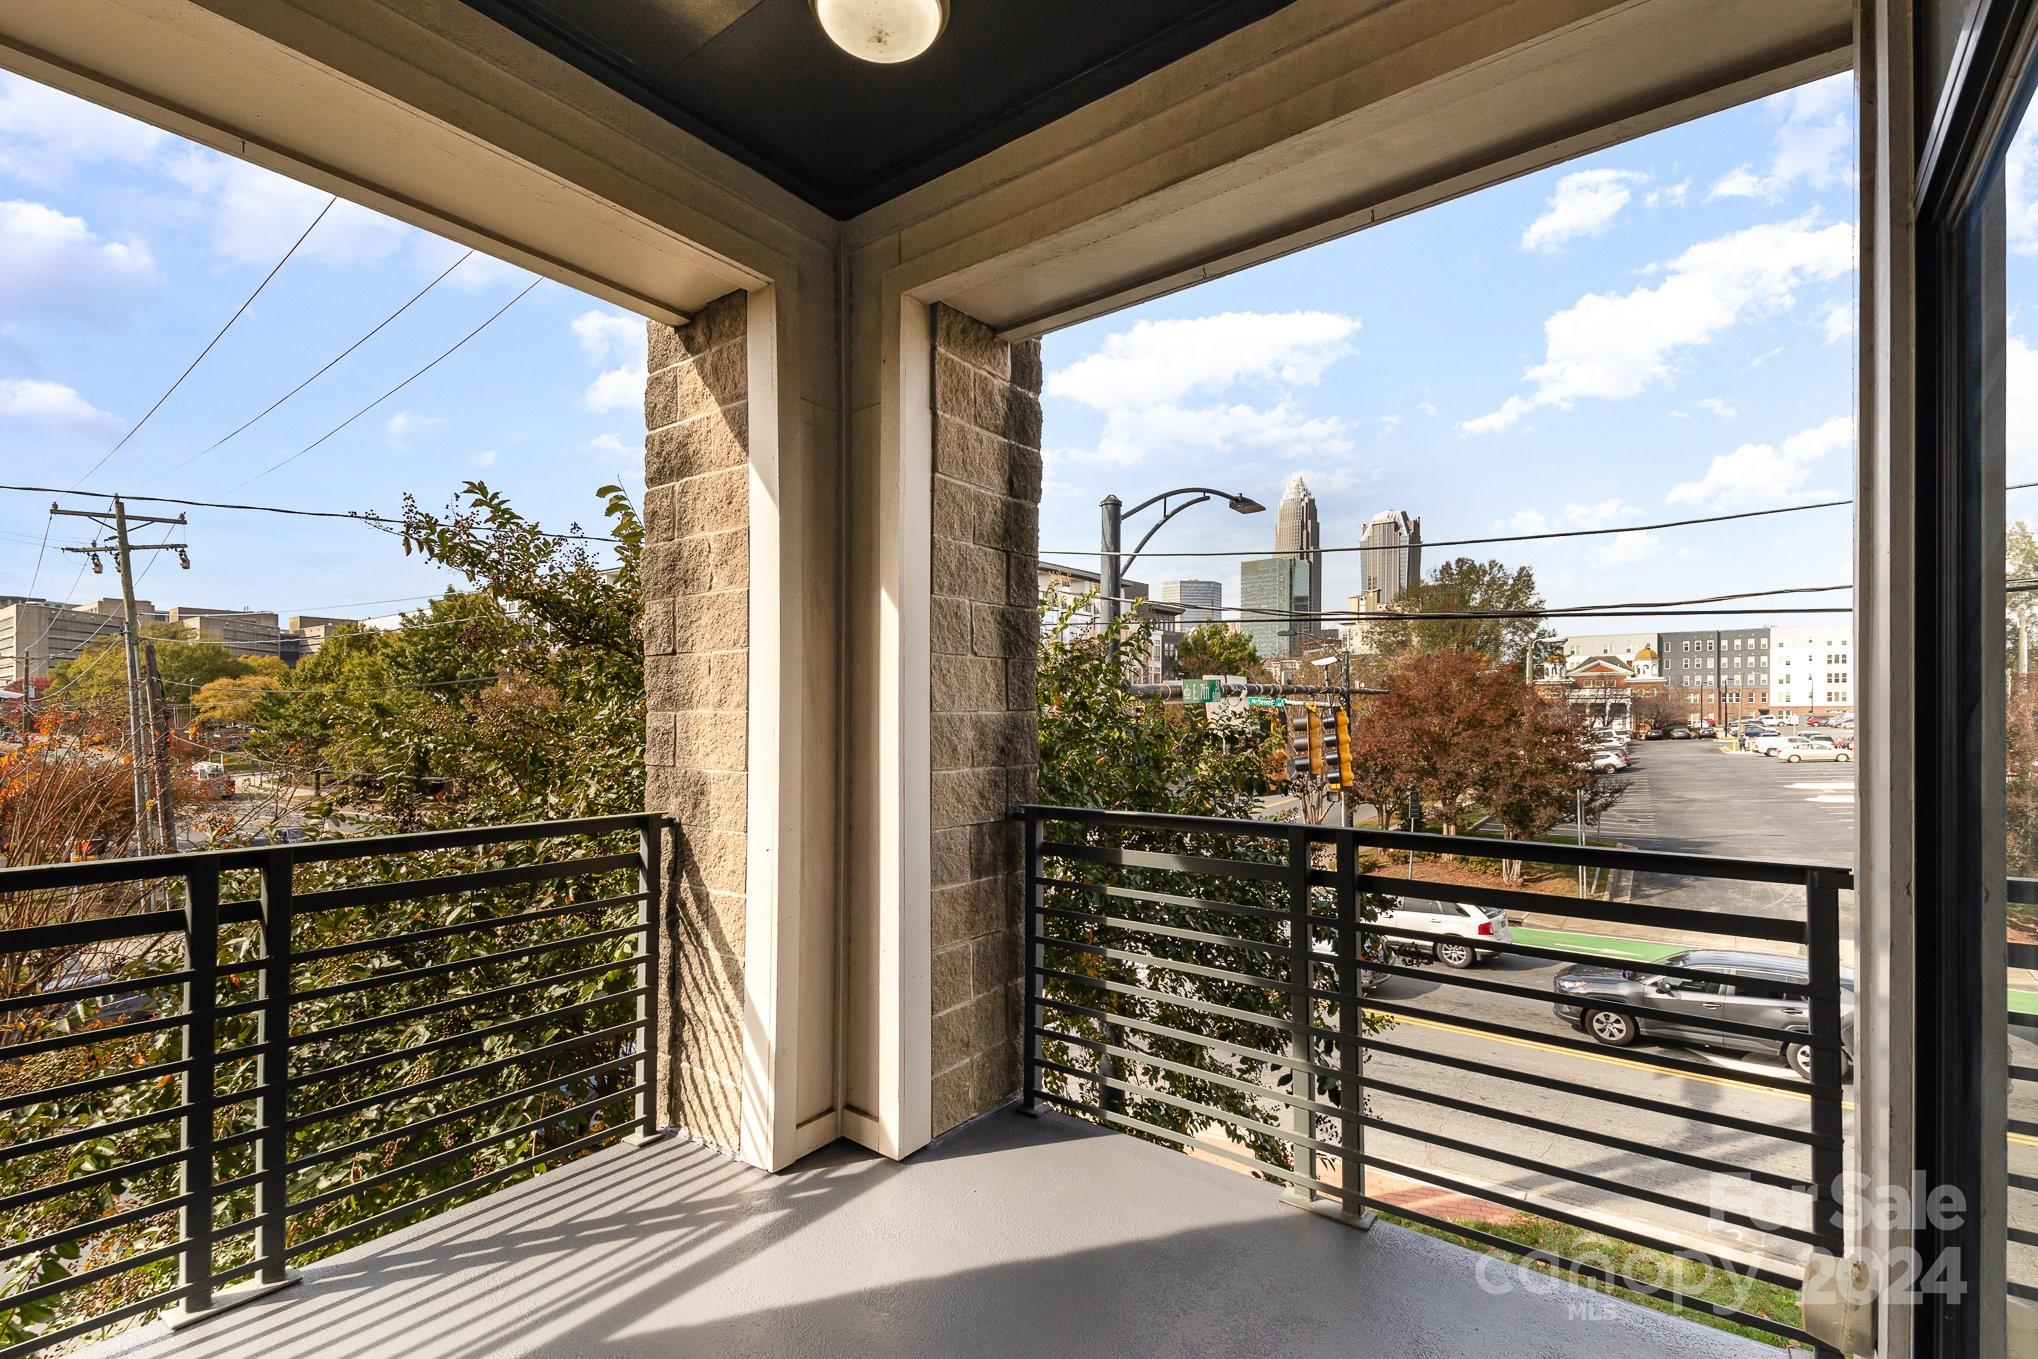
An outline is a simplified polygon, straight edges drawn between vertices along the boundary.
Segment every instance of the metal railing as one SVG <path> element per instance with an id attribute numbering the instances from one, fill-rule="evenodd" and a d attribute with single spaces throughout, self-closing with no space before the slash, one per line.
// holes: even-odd
<path id="1" fill-rule="evenodd" d="M 0 870 L 0 897 L 19 919 L 43 902 L 57 919 L 0 931 L 0 1110 L 14 1131 L 0 1154 L 0 1278 L 15 1276 L 0 1302 L 0 1359 L 25 1355 L 173 1305 L 181 1322 L 290 1282 L 289 1263 L 343 1247 L 625 1134 L 654 1132 L 660 816 L 641 814 Z M 124 910 L 78 910 L 77 904 L 116 887 L 128 893 Z"/>
<path id="2" fill-rule="evenodd" d="M 2038 1014 L 2011 1007 L 2006 1014 L 2008 1044 L 2009 1108 L 2005 1130 L 2008 1140 L 2005 1217 L 2007 1290 L 2011 1297 L 2038 1304 L 2038 1225 L 2038 1176 L 2038 1153 L 2031 1150 L 2038 1141 L 2038 1119 L 2020 1117 L 2038 1088 L 2038 1067 L 2028 1060 L 2029 1045 L 2038 1043 Z M 2007 942 L 2005 964 L 2012 969 L 2038 970 L 2038 943 Z M 2038 906 L 2038 878 L 2008 878 L 2006 899 L 2010 904 Z"/>
<path id="3" fill-rule="evenodd" d="M 1056 807 L 1025 806 L 1025 1106 L 1053 1105 L 1101 1123 L 1248 1168 L 1354 1221 L 1378 1211 L 1518 1256 L 1530 1249 L 1506 1236 L 1379 1196 L 1365 1171 L 1688 1259 L 1693 1235 L 1659 1225 L 1679 1213 L 1701 1215 L 1698 1237 L 1723 1226 L 1781 1249 L 1731 1263 L 1733 1273 L 1793 1291 L 1804 1282 L 1784 1257 L 1842 1253 L 1843 1022 L 1838 893 L 1853 886 L 1848 869 L 1486 839 Z M 1432 1001 L 1466 993 L 1550 1005 L 1565 998 L 1553 990 L 1406 959 L 1438 934 L 1377 923 L 1371 904 L 1387 894 L 1716 936 L 1803 947 L 1802 983 L 1774 985 L 1692 966 L 1632 961 L 1639 972 L 1805 1003 L 1807 1032 L 1701 1016 L 1695 1024 L 1754 1043 L 1809 1047 L 1811 1079 L 1741 1066 L 1726 1074 L 1694 1052 L 1650 1050 L 1644 1066 L 1583 1036 L 1374 994 L 1384 979 L 1412 977 L 1435 985 Z M 1801 915 L 1623 903 L 1361 871 L 1365 851 L 1459 856 L 1785 886 L 1802 892 Z M 1787 1322 L 1626 1276 L 1607 1265 L 1535 1252 L 1556 1271 L 1641 1292 L 1809 1347 L 1814 1339 Z M 1794 1211 L 1740 1211 L 1653 1186 L 1641 1171 L 1662 1166 L 1757 1187 Z M 1675 1092 L 1620 1090 L 1510 1059 L 1524 1049 L 1632 1064 L 1639 1080 L 1689 1075 Z M 1684 1096 L 1684 1090 L 1715 1091 L 1723 1078 L 1810 1102 L 1807 1126 Z M 1481 1134 L 1479 1122 L 1580 1142 L 1594 1155 L 1523 1154 Z M 1515 959 L 1607 965 L 1603 953 L 1478 937 L 1477 949 Z M 1436 1166 L 1438 1160 L 1500 1166 L 1504 1177 L 1584 1191 L 1585 1204 Z M 1700 1124 L 1700 1150 L 1633 1130 L 1652 1116 Z M 1503 1092 L 1559 1097 L 1579 1113 L 1560 1117 L 1503 1103 Z M 1444 1128 L 1382 1114 L 1385 1100 L 1440 1113 Z M 1591 1006 L 1636 1018 L 1651 1012 L 1630 1000 L 1594 999 Z M 1372 1059 L 1389 1059 L 1393 1078 L 1366 1069 Z M 1421 1154 L 1383 1155 L 1384 1140 Z M 1601 1209 L 1607 1203 L 1639 1205 L 1640 1214 Z M 1408 1023 L 1414 1037 L 1373 1030 Z"/>

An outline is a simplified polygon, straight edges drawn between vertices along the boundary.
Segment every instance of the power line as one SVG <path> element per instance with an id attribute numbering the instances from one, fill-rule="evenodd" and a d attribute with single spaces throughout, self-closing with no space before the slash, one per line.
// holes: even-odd
<path id="1" fill-rule="evenodd" d="M 1314 549 L 1324 555 L 1374 551 L 1405 552 L 1413 548 L 1434 548 L 1490 545 L 1636 533 L 1797 513 L 1853 505 L 1852 498 L 1631 525 L 1426 541 L 1420 543 L 1337 546 Z M 1246 558 L 1288 554 L 1258 550 L 1193 550 L 1171 551 L 1151 549 L 1110 553 L 1097 549 L 1042 549 L 1041 554 L 1093 557 Z M 2006 485 L 2006 492 L 2037 488 L 2038 481 Z"/>
<path id="2" fill-rule="evenodd" d="M 240 435 L 325 374 L 402 315 L 476 253 L 471 248 L 401 305 L 315 372 L 303 380 L 250 419 L 176 465 L 149 477 L 147 484 L 182 469 Z"/>
<path id="3" fill-rule="evenodd" d="M 323 510 L 233 502 L 222 502 L 165 496 L 133 495 L 123 492 L 71 491 L 39 486 L 0 484 L 0 492 L 73 494 L 110 500 L 117 496 L 134 502 L 302 517 L 352 520 L 379 527 L 401 527 L 405 521 L 370 511 Z M 620 541 L 612 536 L 538 531 L 538 536 L 552 539 L 611 543 Z"/>
<path id="4" fill-rule="evenodd" d="M 219 342 L 295 253 L 335 204 L 337 196 L 329 196 L 327 202 L 289 249 L 187 367 L 141 418 L 120 439 L 116 444 L 79 478 L 79 483 L 93 475 L 133 437 L 163 405 Z"/>
<path id="5" fill-rule="evenodd" d="M 265 477 L 311 452 L 355 421 L 428 372 L 469 342 L 538 286 L 542 279 L 535 279 L 479 325 L 442 353 L 299 451 L 287 456 L 230 489 L 237 490 Z"/>

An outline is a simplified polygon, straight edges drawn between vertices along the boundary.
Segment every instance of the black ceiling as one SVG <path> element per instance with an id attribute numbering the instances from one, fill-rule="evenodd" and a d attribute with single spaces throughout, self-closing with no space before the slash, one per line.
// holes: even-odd
<path id="1" fill-rule="evenodd" d="M 464 0 L 468 4 L 767 175 L 838 219 L 855 215 L 1091 102 L 1244 25 L 1283 7 L 1291 0 L 951 0 L 948 28 L 929 53 L 899 65 L 874 65 L 846 55 L 826 39 L 805 0 Z"/>

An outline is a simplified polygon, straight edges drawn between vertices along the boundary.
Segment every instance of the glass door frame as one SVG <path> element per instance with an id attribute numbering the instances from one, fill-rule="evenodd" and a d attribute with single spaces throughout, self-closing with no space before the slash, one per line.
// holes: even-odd
<path id="1" fill-rule="evenodd" d="M 1966 1211 L 1938 1223 L 1914 1209 L 1913 1244 L 1926 1268 L 1939 1261 L 1961 1289 L 1934 1289 L 1927 1273 L 1911 1318 L 1913 1355 L 1997 1356 L 2004 1353 L 2007 1036 L 2003 803 L 2005 680 L 2003 672 L 2005 254 L 2003 177 L 2008 145 L 2029 92 L 2038 7 L 2015 0 L 1978 0 L 1962 30 L 1942 96 L 1925 114 L 1916 183 L 1916 479 L 1909 523 L 1915 546 L 1915 729 L 1884 738 L 1911 741 L 1915 792 L 1914 1119 L 1916 1159 L 1924 1188 L 1957 1190 Z"/>

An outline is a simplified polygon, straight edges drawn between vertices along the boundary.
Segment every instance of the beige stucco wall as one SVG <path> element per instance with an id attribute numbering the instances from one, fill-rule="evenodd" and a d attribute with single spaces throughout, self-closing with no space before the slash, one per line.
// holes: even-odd
<path id="1" fill-rule="evenodd" d="M 984 324 L 944 306 L 934 310 L 931 637 L 931 1130 L 937 1133 L 1018 1093 L 1023 976 L 1020 833 L 1007 813 L 1033 797 L 1038 754 L 1036 703 L 1038 506 L 1042 481 L 1039 341 L 1001 343 Z"/>
<path id="2" fill-rule="evenodd" d="M 663 1106 L 669 1119 L 692 1135 L 734 1151 L 739 1146 L 748 835 L 749 397 L 745 294 L 735 292 L 708 305 L 685 327 L 648 323 L 643 575 L 646 662 L 647 808 L 673 815 L 676 825 L 665 856 Z"/>

